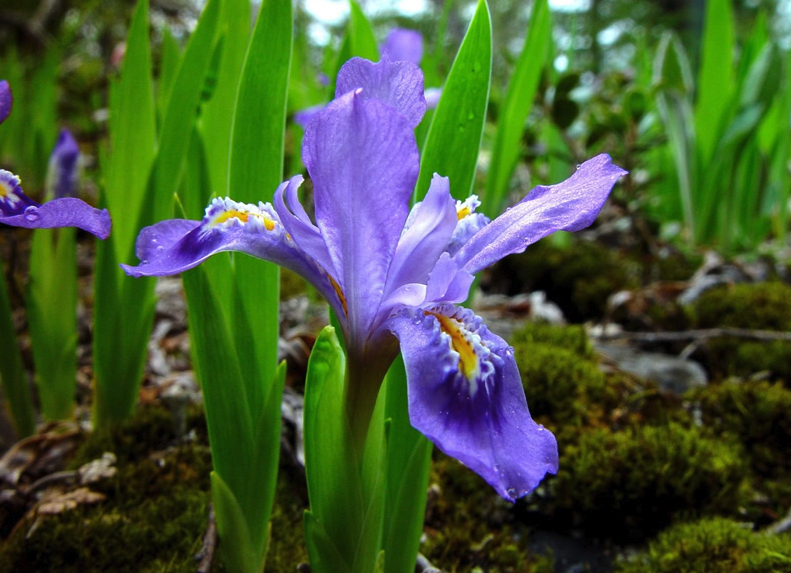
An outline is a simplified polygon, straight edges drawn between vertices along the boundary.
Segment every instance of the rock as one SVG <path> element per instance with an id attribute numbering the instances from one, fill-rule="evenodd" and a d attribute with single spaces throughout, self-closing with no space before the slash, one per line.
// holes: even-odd
<path id="1" fill-rule="evenodd" d="M 600 343 L 595 345 L 597 351 L 614 362 L 619 369 L 639 377 L 655 382 L 663 391 L 675 393 L 680 395 L 693 388 L 704 386 L 708 383 L 707 374 L 701 365 L 694 361 L 660 353 L 644 352 L 628 346 Z"/>

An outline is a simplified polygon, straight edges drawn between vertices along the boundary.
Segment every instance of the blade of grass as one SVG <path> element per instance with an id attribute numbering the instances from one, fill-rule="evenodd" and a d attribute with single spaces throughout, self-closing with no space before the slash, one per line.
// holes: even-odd
<path id="1" fill-rule="evenodd" d="M 451 194 L 458 199 L 466 199 L 472 190 L 485 121 L 490 86 L 492 57 L 491 24 L 488 7 L 485 0 L 479 0 L 475 13 L 449 73 L 440 101 L 435 111 L 421 158 L 420 172 L 416 189 L 416 197 L 418 201 L 425 195 L 434 172 L 450 178 Z"/>
<path id="2" fill-rule="evenodd" d="M 482 199 L 481 211 L 491 218 L 495 217 L 500 211 L 507 196 L 509 182 L 522 148 L 521 139 L 525 122 L 533 103 L 541 73 L 545 65 L 552 28 L 551 17 L 547 0 L 536 0 L 532 9 L 526 40 L 509 83 L 504 103 L 498 121 L 487 180 L 486 192 Z"/>

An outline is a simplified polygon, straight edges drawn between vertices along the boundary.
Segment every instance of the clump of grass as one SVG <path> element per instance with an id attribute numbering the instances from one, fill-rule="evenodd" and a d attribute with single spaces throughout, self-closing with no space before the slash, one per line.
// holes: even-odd
<path id="1" fill-rule="evenodd" d="M 756 533 L 731 520 L 720 518 L 712 518 L 690 523 L 681 523 L 665 531 L 650 543 L 647 550 L 620 561 L 616 566 L 615 573 L 772 573 L 791 570 L 791 538 L 786 535 L 769 536 Z"/>

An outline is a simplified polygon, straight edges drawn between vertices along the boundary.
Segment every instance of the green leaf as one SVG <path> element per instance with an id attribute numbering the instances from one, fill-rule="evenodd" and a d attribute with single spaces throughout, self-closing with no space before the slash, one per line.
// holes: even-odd
<path id="1" fill-rule="evenodd" d="M 400 573 L 411 570 L 414 566 L 419 548 L 425 514 L 432 446 L 431 442 L 411 426 L 408 415 L 406 374 L 402 358 L 399 356 L 388 372 L 386 383 L 386 417 L 389 421 L 387 457 L 387 492 L 383 544 L 385 556 L 384 573 Z"/>
<path id="2" fill-rule="evenodd" d="M 148 29 L 148 0 L 140 0 L 133 15 L 126 44 L 126 49 L 119 81 L 111 84 L 109 130 L 111 152 L 104 168 L 105 182 L 103 198 L 105 205 L 112 214 L 124 213 L 123 217 L 116 216 L 113 221 L 112 235 L 117 259 L 123 259 L 131 251 L 138 229 L 136 225 L 155 151 L 155 121 L 152 76 L 152 69 Z"/>
<path id="3" fill-rule="evenodd" d="M 733 16 L 730 0 L 708 0 L 706 4 L 706 12 L 702 44 L 702 60 L 697 79 L 697 97 L 695 103 L 695 130 L 703 164 L 707 163 L 717 144 L 723 119 L 728 112 L 729 101 L 732 94 L 734 81 L 733 74 L 733 55 L 734 45 Z"/>
<path id="4" fill-rule="evenodd" d="M 35 417 L 30 392 L 28 388 L 27 377 L 23 366 L 6 287 L 5 277 L 1 277 L 0 282 L 0 345 L 3 349 L 0 359 L 0 382 L 2 386 L 3 396 L 13 420 L 14 426 L 20 439 L 33 434 L 35 430 Z"/>
<path id="5" fill-rule="evenodd" d="M 666 31 L 663 35 L 657 48 L 653 66 L 653 75 L 652 82 L 654 86 L 662 90 L 672 90 L 679 94 L 690 94 L 693 89 L 693 83 L 692 74 L 688 58 L 682 44 L 676 35 Z"/>
<path id="6" fill-rule="evenodd" d="M 485 120 L 490 85 L 492 56 L 490 15 L 485 0 L 479 0 L 476 11 L 454 61 L 432 120 L 423 150 L 416 192 L 417 201 L 422 199 L 428 189 L 433 173 L 449 177 L 451 193 L 457 199 L 466 199 L 472 190 Z"/>
<path id="7" fill-rule="evenodd" d="M 503 206 L 507 194 L 509 181 L 521 151 L 521 139 L 527 117 L 533 104 L 542 70 L 545 66 L 552 29 L 552 22 L 547 0 L 537 0 L 533 5 L 525 43 L 508 86 L 505 99 L 498 121 L 495 139 L 493 144 L 486 191 L 482 201 L 481 211 L 491 218 L 495 217 Z"/>
<path id="8" fill-rule="evenodd" d="M 77 271 L 75 229 L 71 228 L 56 229 L 37 229 L 33 235 L 30 260 L 30 278 L 28 286 L 27 306 L 36 382 L 43 415 L 46 420 L 66 420 L 72 417 L 75 403 L 77 360 Z"/>
<path id="9" fill-rule="evenodd" d="M 264 565 L 252 544 L 249 530 L 243 512 L 237 499 L 229 487 L 216 472 L 211 472 L 211 487 L 213 504 L 218 531 L 221 540 L 220 551 L 225 567 L 232 573 L 259 573 L 263 571 Z"/>
<path id="10" fill-rule="evenodd" d="M 379 53 L 378 48 L 371 24 L 364 14 L 356 0 L 349 0 L 350 10 L 350 17 L 348 31 L 352 56 L 358 56 L 376 62 L 379 58 Z"/>
<path id="11" fill-rule="evenodd" d="M 220 191 L 226 187 L 228 180 L 228 159 L 230 150 L 234 111 L 241 72 L 250 39 L 251 19 L 251 8 L 249 0 L 222 0 L 218 17 L 217 36 L 221 38 L 222 46 L 219 60 L 211 75 L 207 78 L 213 90 L 210 100 L 202 108 L 201 121 L 203 133 L 212 135 L 204 138 L 210 175 L 213 189 Z M 267 122 L 263 122 L 256 127 L 267 129 Z M 290 10 L 290 5 L 285 7 Z M 290 32 L 290 27 L 285 27 Z M 289 3 L 279 2 L 285 5 Z"/>

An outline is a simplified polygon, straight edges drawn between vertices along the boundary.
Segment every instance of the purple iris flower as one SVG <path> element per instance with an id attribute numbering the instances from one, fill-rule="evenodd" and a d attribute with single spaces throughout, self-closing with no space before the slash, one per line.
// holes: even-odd
<path id="1" fill-rule="evenodd" d="M 382 59 L 386 59 L 392 62 L 401 61 L 410 62 L 419 65 L 423 55 L 423 40 L 421 34 L 414 30 L 399 28 L 394 28 L 389 33 L 385 41 L 380 47 L 380 52 Z M 326 104 L 319 104 L 294 112 L 294 122 L 305 128 L 316 115 L 324 108 Z M 428 88 L 425 92 L 425 99 L 426 107 L 430 109 L 436 108 L 442 92 L 442 88 Z M 340 88 L 336 87 L 336 97 L 344 93 Z"/>
<path id="2" fill-rule="evenodd" d="M 111 226 L 110 216 L 106 210 L 95 209 L 77 198 L 69 197 L 56 198 L 42 205 L 32 200 L 24 193 L 18 176 L 0 168 L 0 223 L 18 227 L 35 228 L 77 227 L 89 232 L 104 240 L 109 234 Z M 0 81 L 0 122 L 7 117 L 12 105 L 11 91 L 7 81 Z M 66 151 L 58 151 L 58 145 L 52 155 L 60 154 L 67 155 Z M 68 147 L 68 142 L 63 144 Z"/>
<path id="3" fill-rule="evenodd" d="M 511 346 L 491 332 L 471 310 L 457 306 L 467 298 L 474 274 L 508 254 L 521 252 L 530 244 L 559 229 L 576 231 L 592 223 L 617 179 L 625 173 L 602 154 L 582 164 L 569 179 L 557 185 L 536 187 L 519 203 L 492 221 L 474 210 L 479 203 L 474 196 L 461 203 L 451 198 L 448 179 L 435 174 L 424 200 L 408 208 L 419 171 L 419 155 L 413 131 L 425 111 L 422 74 L 414 63 L 384 60 L 376 64 L 355 57 L 344 65 L 338 77 L 339 94 L 307 127 L 302 146 L 303 161 L 314 185 L 314 220 L 297 198 L 302 176 L 291 177 L 276 189 L 272 203 L 243 204 L 227 199 L 213 199 L 201 221 L 168 220 L 143 229 L 136 243 L 140 266 L 121 265 L 131 276 L 170 275 L 190 269 L 216 252 L 237 250 L 281 265 L 302 275 L 323 294 L 339 318 L 347 349 L 347 379 L 371 385 L 374 397 L 399 347 L 406 365 L 410 422 L 440 448 L 480 474 L 501 496 L 512 501 L 534 489 L 547 472 L 557 471 L 557 445 L 553 434 L 532 421 Z"/>

